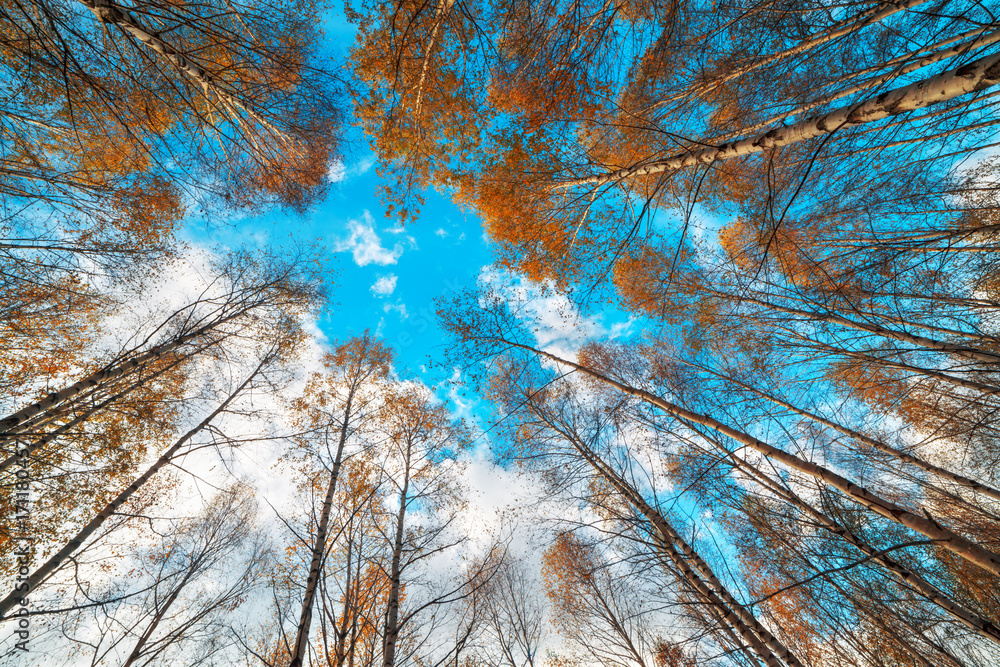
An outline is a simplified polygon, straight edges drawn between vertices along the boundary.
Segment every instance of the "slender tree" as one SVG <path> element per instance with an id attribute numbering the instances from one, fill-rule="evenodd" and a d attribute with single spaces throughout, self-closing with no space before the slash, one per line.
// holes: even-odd
<path id="1" fill-rule="evenodd" d="M 324 359 L 328 375 L 315 375 L 303 398 L 299 400 L 299 409 L 305 413 L 303 418 L 315 432 L 304 445 L 312 452 L 311 461 L 319 460 L 327 468 L 328 481 L 316 525 L 316 530 L 303 597 L 302 609 L 288 667 L 299 667 L 305 658 L 317 591 L 323 575 L 322 571 L 329 547 L 329 529 L 337 483 L 349 439 L 355 438 L 378 386 L 389 375 L 392 358 L 391 350 L 367 334 L 340 345 Z"/>

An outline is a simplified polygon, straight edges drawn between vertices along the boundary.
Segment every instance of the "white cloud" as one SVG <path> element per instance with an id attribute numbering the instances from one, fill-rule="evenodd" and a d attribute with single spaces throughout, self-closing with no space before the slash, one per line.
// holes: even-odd
<path id="1" fill-rule="evenodd" d="M 351 252 L 355 262 L 359 267 L 371 264 L 387 265 L 396 263 L 404 248 L 398 243 L 390 250 L 382 246 L 381 240 L 374 228 L 374 221 L 369 211 L 365 210 L 362 220 L 352 220 L 348 222 L 349 237 L 345 240 L 337 240 L 334 247 L 337 252 Z"/>
<path id="2" fill-rule="evenodd" d="M 327 177 L 329 181 L 334 183 L 341 182 L 366 173 L 374 166 L 375 162 L 374 156 L 370 156 L 355 163 L 349 167 L 342 160 L 335 160 L 330 166 L 327 173 Z"/>
<path id="3" fill-rule="evenodd" d="M 393 304 L 385 304 L 383 307 L 383 312 L 388 313 L 394 311 L 398 313 L 400 321 L 407 319 L 408 313 L 405 305 L 400 301 Z"/>
<path id="4" fill-rule="evenodd" d="M 375 165 L 375 157 L 372 155 L 357 162 L 351 169 L 353 175 L 361 175 L 366 173 Z"/>
<path id="5" fill-rule="evenodd" d="M 461 369 L 457 367 L 453 367 L 453 373 L 449 379 L 448 384 L 448 396 L 453 406 L 453 412 L 458 418 L 466 420 L 471 424 L 477 423 L 476 413 L 476 409 L 478 401 L 474 399 L 467 399 L 462 394 L 462 390 L 465 385 L 462 379 Z"/>
<path id="6" fill-rule="evenodd" d="M 394 291 L 397 283 L 397 276 L 391 273 L 384 276 L 380 276 L 371 287 L 371 290 L 376 296 L 383 297 L 391 295 Z"/>
<path id="7" fill-rule="evenodd" d="M 443 238 L 448 236 L 449 234 L 447 231 L 442 228 L 438 228 L 434 233 L 438 236 Z"/>
<path id="8" fill-rule="evenodd" d="M 578 350 L 588 341 L 606 337 L 610 331 L 600 322 L 600 315 L 593 317 L 583 316 L 573 302 L 553 285 L 535 283 L 517 274 L 487 266 L 482 269 L 478 279 L 480 283 L 493 289 L 505 299 L 516 316 L 531 327 L 539 348 L 567 359 L 575 360 Z M 613 333 L 621 335 L 627 327 L 620 327 Z"/>
<path id="9" fill-rule="evenodd" d="M 634 316 L 630 316 L 628 320 L 624 322 L 619 322 L 612 324 L 609 334 L 609 338 L 613 339 L 626 337 L 632 334 L 632 325 L 639 320 Z"/>
<path id="10" fill-rule="evenodd" d="M 397 224 L 392 227 L 387 228 L 383 228 L 382 232 L 395 235 L 402 239 L 404 238 L 410 249 L 416 250 L 419 249 L 416 239 L 411 234 L 407 234 L 404 226 L 400 224 Z"/>
<path id="11" fill-rule="evenodd" d="M 347 175 L 347 170 L 345 164 L 339 160 L 335 160 L 330 166 L 327 173 L 328 180 L 335 183 L 344 180 Z"/>

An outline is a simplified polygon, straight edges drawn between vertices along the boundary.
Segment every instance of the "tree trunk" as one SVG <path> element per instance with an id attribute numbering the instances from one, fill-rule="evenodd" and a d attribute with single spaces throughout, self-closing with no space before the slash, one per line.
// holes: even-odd
<path id="1" fill-rule="evenodd" d="M 798 495 L 774 481 L 771 477 L 752 464 L 728 450 L 712 438 L 702 434 L 705 439 L 713 444 L 723 455 L 732 460 L 737 468 L 744 471 L 761 484 L 791 504 L 806 512 L 829 532 L 842 538 L 870 558 L 884 567 L 892 576 L 905 585 L 911 586 L 929 601 L 937 606 L 954 619 L 982 637 L 1000 646 L 1000 629 L 992 622 L 965 608 L 928 581 L 918 574 L 909 570 L 886 554 L 865 542 L 851 531 L 801 499 Z"/>
<path id="2" fill-rule="evenodd" d="M 234 313 L 230 314 L 161 345 L 156 346 L 149 350 L 123 362 L 108 366 L 61 390 L 49 394 L 40 401 L 25 407 L 0 421 L 0 445 L 15 438 L 17 434 L 10 432 L 32 417 L 61 403 L 77 395 L 87 389 L 94 388 L 107 381 L 116 378 L 140 368 L 199 336 L 203 336 L 219 326 L 234 319 L 246 311 L 239 309 Z"/>
<path id="3" fill-rule="evenodd" d="M 400 591 L 400 564 L 403 541 L 404 527 L 410 471 L 410 461 L 412 449 L 412 444 L 408 440 L 405 461 L 405 468 L 403 485 L 400 494 L 400 503 L 394 540 L 390 571 L 390 589 L 388 598 L 384 637 L 383 667 L 393 667 L 395 660 L 395 651 L 399 633 L 398 619 Z"/>
<path id="4" fill-rule="evenodd" d="M 273 133 L 275 137 L 290 144 L 288 136 L 249 108 L 237 97 L 226 90 L 202 67 L 146 28 L 124 8 L 115 4 L 110 0 L 79 0 L 103 23 L 114 25 L 136 39 L 158 55 L 166 59 L 179 70 L 192 79 L 201 87 L 207 97 L 213 96 L 231 112 L 242 111 Z"/>
<path id="5" fill-rule="evenodd" d="M 792 116 L 798 116 L 818 107 L 864 90 L 870 90 L 894 78 L 898 78 L 923 68 L 1000 41 L 1000 31 L 995 31 L 982 35 L 986 28 L 979 28 L 961 35 L 944 40 L 932 46 L 918 49 L 870 68 L 841 77 L 838 81 L 850 80 L 867 72 L 872 72 L 892 68 L 886 73 L 872 77 L 866 80 L 774 116 L 764 121 L 745 128 L 740 128 L 732 134 L 725 135 L 721 138 L 754 132 L 782 121 Z M 972 37 L 969 41 L 957 44 L 953 42 Z M 923 56 L 918 55 L 931 49 L 936 49 Z M 898 68 L 892 67 L 899 64 Z"/>
<path id="6" fill-rule="evenodd" d="M 336 456 L 332 464 L 330 479 L 323 503 L 315 542 L 312 551 L 312 556 L 296 638 L 288 667 L 301 667 L 308 647 L 308 638 L 312 617 L 313 603 L 321 573 L 322 563 L 326 550 L 327 533 L 333 498 L 342 461 L 342 457 L 348 434 L 353 399 L 356 387 L 352 387 L 348 394 Z"/>
<path id="7" fill-rule="evenodd" d="M 807 311 L 779 305 L 747 295 L 739 297 L 743 300 L 784 313 L 801 317 L 809 321 L 819 321 L 837 324 L 846 328 L 872 333 L 879 336 L 907 343 L 929 350 L 947 353 L 988 364 L 1000 364 L 1000 354 L 956 344 L 948 343 L 917 335 L 885 328 L 878 325 L 856 322 L 832 313 L 822 313 Z M 953 331 L 955 335 L 966 335 L 961 332 Z"/>
<path id="8" fill-rule="evenodd" d="M 989 486 L 939 467 L 931 463 L 888 445 L 876 439 L 805 410 L 763 391 L 728 376 L 723 376 L 702 367 L 687 363 L 694 368 L 699 368 L 740 386 L 776 404 L 786 408 L 799 415 L 829 427 L 851 438 L 864 443 L 877 450 L 890 455 L 905 463 L 908 463 L 977 493 L 981 493 L 996 500 L 1000 500 L 1000 491 Z"/>
<path id="9" fill-rule="evenodd" d="M 974 92 L 992 87 L 1000 83 L 1000 53 L 996 53 L 915 83 L 885 92 L 872 99 L 828 112 L 820 116 L 808 118 L 793 124 L 772 129 L 766 133 L 737 141 L 691 151 L 665 160 L 656 161 L 591 176 L 561 181 L 551 186 L 554 190 L 586 185 L 598 187 L 632 177 L 662 173 L 700 164 L 706 164 L 768 151 L 775 148 L 828 135 L 836 131 L 874 122 L 954 99 Z"/>
<path id="10" fill-rule="evenodd" d="M 593 370 L 551 354 L 526 345 L 506 342 L 510 345 L 529 351 L 575 369 L 593 378 L 617 388 L 622 392 L 661 408 L 668 413 L 715 430 L 793 469 L 813 477 L 840 491 L 862 506 L 888 519 L 925 536 L 968 561 L 996 575 L 1000 575 L 1000 556 L 980 546 L 942 526 L 932 519 L 919 516 L 879 496 L 824 467 L 783 451 L 759 440 L 748 434 L 725 425 L 711 417 L 681 407 L 643 390 L 632 387 Z"/>
<path id="11" fill-rule="evenodd" d="M 715 90 L 724 83 L 737 78 L 775 62 L 801 53 L 844 36 L 854 33 L 866 27 L 882 21 L 894 14 L 924 3 L 928 0 L 904 0 L 900 2 L 887 2 L 880 8 L 869 10 L 833 25 L 821 33 L 807 37 L 795 46 L 765 57 L 748 64 L 732 68 L 724 76 L 709 82 L 696 91 L 701 94 Z"/>
<path id="12" fill-rule="evenodd" d="M 164 368 L 158 371 L 151 376 L 133 383 L 122 391 L 89 408 L 69 422 L 61 426 L 54 431 L 46 434 L 33 444 L 29 444 L 25 448 L 29 457 L 37 451 L 60 436 L 68 432 L 88 419 L 94 414 L 122 398 L 145 383 L 157 377 L 162 375 L 190 357 L 190 356 L 179 358 Z M 19 455 L 15 453 L 0 463 L 0 474 L 17 464 L 20 459 Z"/>
<path id="13" fill-rule="evenodd" d="M 197 568 L 198 562 L 191 565 L 182 580 L 159 609 L 150 624 L 140 637 L 126 661 L 120 667 L 131 667 L 141 656 L 141 652 L 143 648 L 164 617 L 166 613 L 176 600 Z"/>
<path id="14" fill-rule="evenodd" d="M 24 596 L 54 573 L 61 564 L 71 555 L 119 509 L 137 491 L 161 469 L 175 457 L 188 441 L 209 425 L 212 420 L 225 410 L 232 401 L 236 399 L 272 358 L 269 353 L 244 382 L 196 427 L 186 433 L 138 478 L 110 502 L 61 549 L 30 575 L 26 582 L 27 590 L 23 590 L 20 586 L 0 601 L 0 620 L 4 619 L 6 615 L 20 600 Z"/>
<path id="15" fill-rule="evenodd" d="M 785 647 L 749 612 L 733 597 L 704 560 L 673 528 L 663 516 L 646 503 L 644 499 L 612 470 L 573 433 L 554 424 L 541 413 L 535 406 L 531 406 L 535 414 L 566 438 L 595 471 L 622 494 L 650 523 L 658 533 L 657 546 L 683 575 L 686 581 L 707 603 L 720 611 L 724 619 L 769 667 L 780 667 L 783 663 L 791 667 L 803 667 L 797 658 Z M 674 545 L 680 548 L 682 556 Z M 694 562 L 694 570 L 689 564 Z"/>

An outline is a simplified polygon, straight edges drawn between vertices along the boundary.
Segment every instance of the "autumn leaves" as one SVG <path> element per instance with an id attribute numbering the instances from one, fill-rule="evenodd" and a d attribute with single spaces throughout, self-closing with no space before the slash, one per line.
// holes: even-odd
<path id="1" fill-rule="evenodd" d="M 998 495 L 1000 376 L 997 161 L 983 150 L 997 143 L 998 24 L 989 7 L 977 2 L 736 2 L 449 2 L 362 3 L 347 10 L 360 32 L 350 58 L 355 114 L 379 156 L 387 203 L 403 220 L 417 219 L 422 191 L 439 187 L 481 217 L 505 267 L 578 298 L 580 309 L 608 300 L 635 316 L 632 338 L 588 345 L 569 358 L 542 348 L 498 293 L 469 293 L 440 309 L 455 340 L 454 356 L 498 409 L 494 443 L 583 519 L 556 535 L 544 558 L 546 598 L 568 645 L 547 660 L 642 665 L 975 665 L 996 663 L 1000 638 Z M 30 455 L 41 493 L 35 509 L 39 541 L 29 582 L 41 590 L 92 555 L 111 564 L 104 539 L 145 511 L 162 474 L 201 447 L 237 453 L 243 445 L 214 422 L 267 386 L 271 391 L 309 344 L 302 317 L 323 302 L 320 280 L 306 263 L 241 254 L 215 267 L 200 296 L 149 318 L 138 337 L 110 352 L 95 347 L 98 333 L 148 271 L 181 253 L 175 231 L 194 209 L 307 209 L 323 192 L 338 133 L 340 76 L 319 65 L 319 5 L 89 1 L 0 5 L 0 65 L 10 83 L 0 109 L 3 291 L 0 384 L 7 399 L 2 470 L 14 467 L 13 444 Z M 444 585 L 426 584 L 422 562 L 464 541 L 450 531 L 462 497 L 455 463 L 470 437 L 424 389 L 393 377 L 391 350 L 367 335 L 337 344 L 291 405 L 299 431 L 284 442 L 303 512 L 280 515 L 293 540 L 281 559 L 251 558 L 257 589 L 272 593 L 273 631 L 228 635 L 226 650 L 270 665 L 539 664 L 540 615 L 523 566 L 490 551 Z M 118 609 L 109 594 L 81 603 L 128 616 L 138 638 L 122 656 L 129 665 L 146 655 L 184 591 L 147 572 L 170 604 Z M 218 515 L 223 504 L 250 518 L 244 490 L 222 495 L 177 534 L 223 532 L 242 545 L 248 538 Z M 197 553 L 195 536 L 162 546 Z M 0 614 L 19 602 L 8 590 Z"/>
<path id="2" fill-rule="evenodd" d="M 108 535 L 135 528 L 125 516 L 142 512 L 177 482 L 165 473 L 201 447 L 219 414 L 227 413 L 299 346 L 302 317 L 319 303 L 321 287 L 305 262 L 237 252 L 202 265 L 201 292 L 157 308 L 150 289 L 155 275 L 185 270 L 185 250 L 176 233 L 188 213 L 254 208 L 274 204 L 303 209 L 322 191 L 337 131 L 337 78 L 315 66 L 316 7 L 288 4 L 260 8 L 244 4 L 5 3 L 0 21 L 0 63 L 7 86 L 0 121 L 3 150 L 0 183 L 4 197 L 2 267 L 4 426 L 4 470 L 27 457 L 32 483 L 32 563 L 26 575 L 30 591 L 4 592 L 3 615 L 22 598 L 38 601 L 38 587 L 90 557 L 110 563 L 123 552 L 108 548 Z M 238 357 L 248 362 L 230 385 L 200 375 Z M 3 532 L 3 555 L 9 564 L 12 534 Z M 129 665 L 144 654 L 147 636 L 135 646 Z M 107 348 L 108 336 L 116 326 L 122 342 Z M 167 625 L 158 618 L 148 631 Z"/>

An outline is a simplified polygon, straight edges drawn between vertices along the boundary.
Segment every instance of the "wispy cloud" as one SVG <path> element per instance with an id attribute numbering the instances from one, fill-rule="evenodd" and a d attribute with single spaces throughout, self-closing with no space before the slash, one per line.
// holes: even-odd
<path id="1" fill-rule="evenodd" d="M 339 182 L 345 179 L 347 175 L 347 169 L 344 163 L 340 160 L 336 160 L 330 164 L 327 174 L 327 179 L 331 182 Z"/>
<path id="2" fill-rule="evenodd" d="M 330 182 L 337 183 L 367 173 L 374 166 L 375 162 L 374 156 L 370 156 L 348 166 L 341 160 L 335 160 L 330 166 L 327 173 L 327 177 Z"/>
<path id="3" fill-rule="evenodd" d="M 575 359 L 579 348 L 589 341 L 606 337 L 610 333 L 616 338 L 628 333 L 629 322 L 616 326 L 609 332 L 602 322 L 601 316 L 587 317 L 582 314 L 572 300 L 552 284 L 535 283 L 521 275 L 487 265 L 480 272 L 478 279 L 481 284 L 491 288 L 506 300 L 515 314 L 525 322 L 530 322 L 538 347 L 568 359 Z"/>
<path id="4" fill-rule="evenodd" d="M 384 313 L 395 312 L 399 315 L 400 322 L 408 318 L 408 314 L 406 306 L 401 301 L 391 304 L 386 303 L 383 307 Z"/>
<path id="5" fill-rule="evenodd" d="M 362 220 L 349 220 L 348 225 L 349 235 L 347 239 L 336 241 L 335 248 L 336 252 L 351 252 L 355 263 L 359 266 L 364 266 L 370 264 L 387 265 L 396 263 L 404 248 L 398 243 L 390 250 L 382 246 L 381 240 L 374 228 L 374 221 L 369 211 L 365 210 Z"/>

